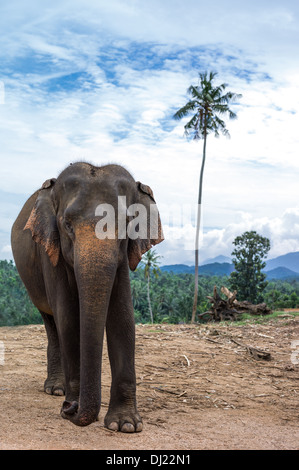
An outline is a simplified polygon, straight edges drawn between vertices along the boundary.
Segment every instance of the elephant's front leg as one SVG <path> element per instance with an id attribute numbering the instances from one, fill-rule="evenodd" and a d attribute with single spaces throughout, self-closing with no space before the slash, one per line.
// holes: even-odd
<path id="1" fill-rule="evenodd" d="M 72 414 L 76 411 L 79 400 L 80 378 L 80 334 L 79 309 L 77 297 L 75 292 L 69 292 L 63 285 L 57 289 L 57 302 L 55 314 L 55 321 L 57 328 L 62 359 L 62 363 L 65 379 L 65 400 L 62 407 L 61 412 L 62 417 L 66 417 L 67 414 Z"/>
<path id="2" fill-rule="evenodd" d="M 106 326 L 108 350 L 111 368 L 112 378 L 111 393 L 109 407 L 105 420 L 105 424 L 108 429 L 125 432 L 140 432 L 142 429 L 142 421 L 137 411 L 136 398 L 136 385 L 134 355 L 135 357 L 135 329 L 134 314 L 131 297 L 129 274 L 126 264 L 124 267 L 119 269 L 117 273 L 111 297 Z"/>

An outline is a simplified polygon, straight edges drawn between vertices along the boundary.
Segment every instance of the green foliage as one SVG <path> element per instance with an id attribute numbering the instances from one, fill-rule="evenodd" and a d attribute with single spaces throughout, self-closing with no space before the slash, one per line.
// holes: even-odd
<path id="1" fill-rule="evenodd" d="M 295 280 L 287 281 L 278 280 L 269 282 L 264 292 L 263 299 L 271 309 L 276 310 L 284 308 L 299 308 L 299 281 Z"/>
<path id="2" fill-rule="evenodd" d="M 174 274 L 170 272 L 160 272 L 158 279 L 152 272 L 150 283 L 150 293 L 154 319 L 154 323 L 189 323 L 191 319 L 194 285 L 194 274 Z M 8 326 L 37 323 L 42 323 L 41 316 L 30 300 L 13 262 L 0 261 L 0 326 Z M 286 308 L 299 308 L 299 280 L 288 281 L 276 280 L 268 283 L 263 293 L 262 300 L 266 302 L 269 307 L 275 310 Z M 135 313 L 135 322 L 140 323 L 146 323 L 150 321 L 147 294 L 147 281 L 142 268 L 130 273 L 133 304 Z M 220 277 L 214 276 L 199 276 L 199 299 L 197 312 L 202 313 L 209 310 L 210 304 L 206 297 L 212 294 L 215 284 L 219 291 L 222 286 L 229 286 L 229 277 L 225 276 Z M 202 317 L 201 322 L 208 321 Z"/>
<path id="3" fill-rule="evenodd" d="M 149 249 L 143 256 L 141 262 L 141 266 L 145 267 L 144 268 L 144 275 L 147 279 L 149 277 L 150 273 L 153 273 L 156 278 L 157 278 L 160 272 L 161 272 L 159 267 L 160 261 L 158 260 L 162 258 L 162 257 L 156 253 L 157 252 L 153 249 Z"/>
<path id="4" fill-rule="evenodd" d="M 284 316 L 284 312 L 282 311 L 274 311 L 274 312 L 268 315 L 252 315 L 247 313 L 243 313 L 243 314 L 239 316 L 237 320 L 232 323 L 236 327 L 245 325 L 249 323 L 251 324 L 249 325 L 256 325 L 265 324 L 271 321 L 272 322 L 276 320 L 281 320 L 282 316 Z M 288 313 L 288 314 L 295 318 L 299 318 L 299 311 L 297 312 Z"/>
<path id="5" fill-rule="evenodd" d="M 12 261 L 0 261 L 0 326 L 11 326 L 25 324 L 33 324 L 42 322 L 41 315 L 32 303 L 22 282 Z"/>
<path id="6" fill-rule="evenodd" d="M 150 291 L 154 322 L 159 323 L 165 322 L 170 323 L 190 323 L 193 303 L 194 281 L 194 274 L 181 273 L 179 274 L 174 274 L 170 272 L 161 272 L 157 279 L 151 274 Z M 140 322 L 145 323 L 149 322 L 147 295 L 147 286 L 143 271 L 139 269 L 130 274 L 131 280 L 132 296 L 136 322 Z M 210 304 L 206 297 L 212 293 L 215 284 L 220 288 L 223 284 L 227 284 L 228 280 L 226 276 L 221 277 L 211 276 L 199 276 L 199 286 L 198 305 L 197 312 L 202 313 L 208 310 Z"/>
<path id="7" fill-rule="evenodd" d="M 143 268 L 144 275 L 147 280 L 147 293 L 148 303 L 151 321 L 153 324 L 154 319 L 151 302 L 150 289 L 150 284 L 151 272 L 155 277 L 157 279 L 160 272 L 159 263 L 159 259 L 162 257 L 157 254 L 155 250 L 149 249 L 143 256 L 141 261 L 141 265 Z"/>
<path id="8" fill-rule="evenodd" d="M 270 242 L 268 238 L 260 236 L 254 231 L 246 232 L 243 235 L 236 237 L 233 243 L 236 247 L 232 253 L 235 270 L 230 277 L 230 286 L 231 290 L 237 290 L 238 294 L 238 301 L 246 300 L 255 303 L 261 302 L 263 292 L 267 285 L 266 274 L 261 271 L 266 267 L 266 263 L 263 261 L 270 249 Z"/>
<path id="9" fill-rule="evenodd" d="M 166 322 L 172 323 L 185 322 L 189 322 L 191 318 L 193 300 L 194 280 L 194 275 L 188 274 L 173 275 L 172 273 L 165 272 L 161 272 L 158 278 L 151 274 L 150 293 L 154 321 L 157 323 Z M 131 274 L 131 283 L 133 303 L 135 314 L 135 318 L 137 322 L 149 322 L 147 294 L 147 284 L 143 270 L 139 269 Z"/>

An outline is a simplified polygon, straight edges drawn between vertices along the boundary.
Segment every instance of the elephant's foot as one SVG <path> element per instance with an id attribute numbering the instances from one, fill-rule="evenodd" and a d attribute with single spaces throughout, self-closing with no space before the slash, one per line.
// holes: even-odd
<path id="1" fill-rule="evenodd" d="M 120 431 L 126 433 L 141 432 L 143 428 L 142 420 L 138 413 L 135 409 L 133 411 L 129 409 L 124 408 L 121 410 L 116 411 L 112 410 L 109 410 L 105 418 L 104 422 L 106 427 L 111 430 L 116 431 Z"/>
<path id="2" fill-rule="evenodd" d="M 44 386 L 44 390 L 46 394 L 52 395 L 61 396 L 65 395 L 65 387 L 61 379 L 59 379 L 61 380 L 48 378 L 49 379 L 46 379 Z"/>

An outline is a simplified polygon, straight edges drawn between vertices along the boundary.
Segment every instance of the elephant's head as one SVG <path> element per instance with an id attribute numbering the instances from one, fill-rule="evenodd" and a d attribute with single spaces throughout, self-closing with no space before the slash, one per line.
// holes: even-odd
<path id="1" fill-rule="evenodd" d="M 120 265 L 127 263 L 132 271 L 136 268 L 143 254 L 154 245 L 162 241 L 163 237 L 160 219 L 156 207 L 152 191 L 149 187 L 135 181 L 125 169 L 117 165 L 109 165 L 102 167 L 96 167 L 86 163 L 75 163 L 67 168 L 55 179 L 47 180 L 38 193 L 34 207 L 24 229 L 30 229 L 35 242 L 43 247 L 53 268 L 58 270 L 66 268 L 74 274 L 78 290 L 80 306 L 80 342 L 81 346 L 80 369 L 80 400 L 79 409 L 70 419 L 76 424 L 85 425 L 95 420 L 99 410 L 100 396 L 99 388 L 101 364 L 101 356 L 94 352 L 101 351 L 105 324 L 109 301 L 116 273 Z M 136 214 L 143 211 L 143 217 L 136 222 Z M 131 231 L 128 235 L 128 229 L 131 225 Z"/>
<path id="2" fill-rule="evenodd" d="M 164 239 L 160 220 L 151 188 L 139 182 L 135 182 L 131 175 L 123 168 L 117 165 L 108 165 L 104 167 L 95 167 L 87 163 L 75 163 L 64 170 L 57 179 L 52 178 L 44 182 L 38 195 L 33 209 L 24 229 L 30 229 L 34 240 L 43 246 L 53 266 L 57 266 L 60 255 L 69 265 L 74 266 L 76 246 L 86 244 L 86 232 L 92 231 L 92 239 L 108 240 L 116 240 L 120 243 L 123 239 L 127 239 L 127 253 L 130 269 L 135 270 L 144 253 Z M 108 235 L 97 236 L 97 227 L 102 206 L 104 213 L 107 206 L 110 206 L 115 215 L 114 236 Z M 119 223 L 123 224 L 125 218 L 128 224 L 134 218 L 134 211 L 139 211 L 139 206 L 144 207 L 147 216 L 140 219 L 146 224 L 142 229 L 137 225 L 136 231 L 128 233 L 128 225 L 125 228 L 126 234 L 119 235 L 120 228 Z M 126 208 L 122 207 L 125 196 Z M 97 252 L 97 257 L 102 255 Z M 109 218 L 105 225 L 109 224 Z M 121 208 L 122 214 L 118 213 Z M 102 228 L 106 230 L 102 223 Z"/>

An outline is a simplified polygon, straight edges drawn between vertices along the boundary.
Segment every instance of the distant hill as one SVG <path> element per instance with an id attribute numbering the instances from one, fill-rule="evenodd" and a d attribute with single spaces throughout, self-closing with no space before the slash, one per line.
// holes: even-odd
<path id="1" fill-rule="evenodd" d="M 174 274 L 187 273 L 194 273 L 194 267 L 183 264 L 176 264 L 172 265 L 165 265 L 160 267 L 161 271 L 173 272 Z"/>
<path id="2" fill-rule="evenodd" d="M 275 279 L 282 279 L 280 280 L 287 279 L 291 279 L 298 278 L 299 280 L 299 273 L 297 273 L 287 268 L 283 267 L 277 267 L 277 268 L 267 271 L 266 270 L 267 278 L 268 280 Z"/>
<path id="3" fill-rule="evenodd" d="M 199 266 L 199 275 L 207 275 L 211 276 L 215 275 L 219 276 L 228 275 L 234 270 L 234 265 L 227 263 L 214 263 L 210 264 Z M 172 272 L 175 274 L 185 273 L 189 273 L 193 274 L 195 267 L 182 264 L 178 264 L 174 265 L 167 265 L 160 267 L 161 271 L 165 271 Z"/>
<path id="4" fill-rule="evenodd" d="M 266 271 L 272 270 L 279 267 L 283 267 L 291 270 L 297 273 L 299 273 L 299 252 L 293 252 L 286 254 L 267 261 L 266 267 Z"/>
<path id="5" fill-rule="evenodd" d="M 267 261 L 265 270 L 268 279 L 278 279 L 299 278 L 299 252 L 292 252 Z M 215 275 L 219 276 L 226 275 L 230 275 L 234 270 L 234 265 L 230 262 L 230 258 L 220 255 L 215 258 L 207 259 L 204 264 L 199 266 L 199 274 L 212 276 Z M 161 271 L 173 272 L 174 274 L 187 273 L 194 273 L 194 266 L 190 266 L 183 264 L 175 264 L 173 265 L 166 265 L 161 267 Z"/>
<path id="6" fill-rule="evenodd" d="M 218 263 L 227 263 L 231 264 L 232 262 L 231 258 L 230 258 L 226 256 L 220 255 L 214 258 L 210 258 L 203 261 L 205 262 L 201 263 L 200 264 L 200 265 L 204 265 Z"/>

